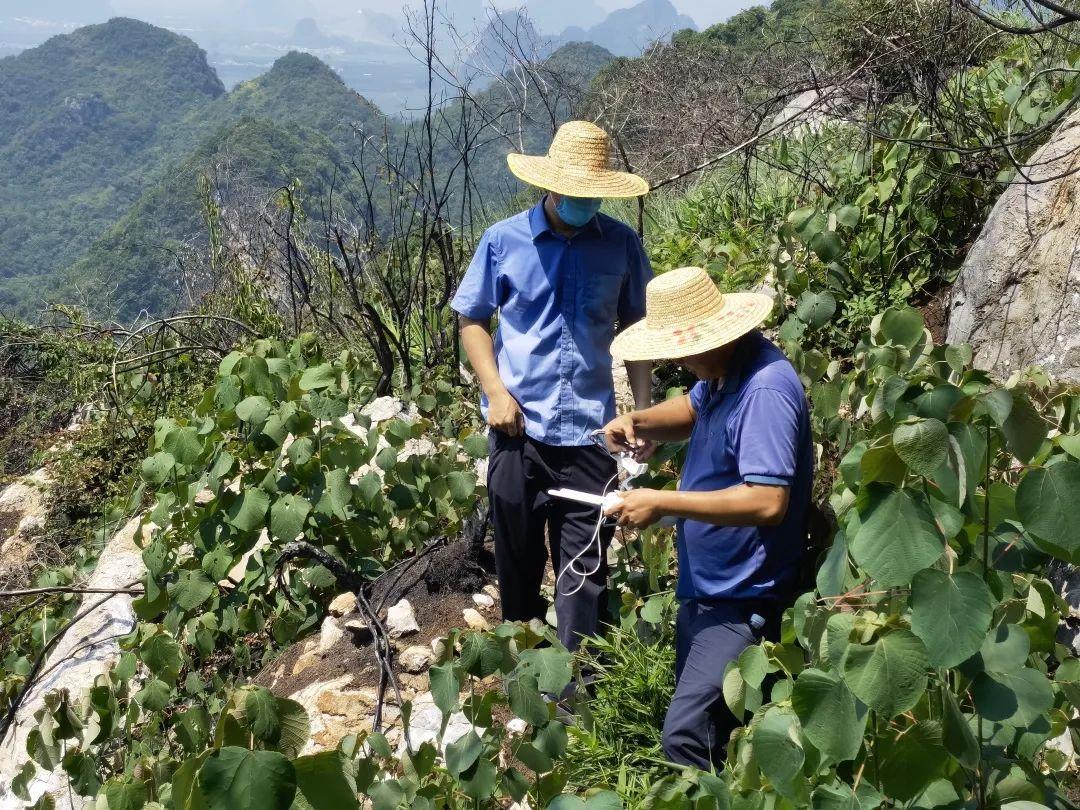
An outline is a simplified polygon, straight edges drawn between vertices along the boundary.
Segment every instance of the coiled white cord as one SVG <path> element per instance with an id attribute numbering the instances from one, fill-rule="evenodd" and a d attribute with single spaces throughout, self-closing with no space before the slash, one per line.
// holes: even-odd
<path id="1" fill-rule="evenodd" d="M 604 551 L 601 540 L 601 532 L 605 518 L 603 506 L 598 506 L 598 519 L 589 543 L 569 560 L 562 568 L 556 579 L 555 587 L 556 595 L 560 593 L 564 596 L 571 596 L 577 593 L 591 577 L 599 571 L 603 563 Z M 580 577 L 580 581 L 571 591 L 560 591 L 560 584 L 566 572 L 572 572 Z M 595 566 L 590 570 L 586 570 L 577 565 L 581 560 L 595 545 L 597 552 L 597 558 Z M 618 470 L 606 483 L 601 494 L 606 497 L 612 484 L 616 481 L 619 475 Z"/>

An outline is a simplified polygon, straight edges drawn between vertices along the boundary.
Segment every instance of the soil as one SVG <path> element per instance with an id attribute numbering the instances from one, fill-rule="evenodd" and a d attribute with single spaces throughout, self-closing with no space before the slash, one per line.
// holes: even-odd
<path id="1" fill-rule="evenodd" d="M 930 293 L 926 299 L 916 305 L 923 317 L 925 325 L 930 332 L 935 344 L 941 344 L 945 342 L 948 324 L 949 286 L 944 286 Z"/>
<path id="2" fill-rule="evenodd" d="M 371 589 L 370 602 L 381 618 L 385 618 L 386 609 L 404 597 L 412 606 L 419 631 L 400 640 L 403 645 L 429 645 L 430 640 L 447 635 L 451 629 L 464 626 L 463 609 L 475 607 L 471 597 L 494 579 L 494 557 L 487 548 L 477 558 L 473 558 L 467 542 L 457 542 L 441 548 L 380 578 Z M 288 696 L 313 683 L 329 681 L 347 674 L 353 676 L 348 689 L 378 688 L 380 672 L 373 642 L 369 634 L 361 636 L 345 627 L 345 635 L 330 652 L 296 674 L 292 674 L 296 661 L 308 651 L 308 644 L 296 643 L 254 679 L 255 683 L 272 689 L 275 694 Z M 364 620 L 359 612 L 353 612 L 336 620 L 342 627 L 352 619 Z M 394 669 L 396 676 L 404 673 L 395 658 Z M 494 624 L 497 618 L 489 614 L 488 619 Z"/>
<path id="3" fill-rule="evenodd" d="M 14 534 L 22 518 L 18 510 L 0 510 L 0 546 Z"/>

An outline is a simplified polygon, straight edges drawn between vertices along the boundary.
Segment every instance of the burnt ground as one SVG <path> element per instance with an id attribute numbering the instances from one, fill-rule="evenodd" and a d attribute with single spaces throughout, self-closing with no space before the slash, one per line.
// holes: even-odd
<path id="1" fill-rule="evenodd" d="M 403 645 L 429 646 L 430 640 L 447 635 L 451 629 L 464 627 L 463 609 L 475 607 L 471 596 L 495 581 L 493 555 L 486 548 L 477 560 L 471 556 L 468 542 L 460 541 L 440 548 L 411 564 L 389 573 L 374 584 L 369 601 L 383 619 L 386 609 L 403 598 L 411 603 L 419 631 L 400 640 Z M 301 658 L 311 654 L 311 642 L 294 644 L 254 679 L 255 683 L 272 689 L 277 695 L 288 696 L 313 683 L 329 681 L 347 674 L 354 676 L 349 689 L 378 688 L 380 670 L 371 634 L 358 634 L 346 628 L 344 636 L 328 653 L 314 661 L 310 658 L 297 668 Z M 362 614 L 354 611 L 336 620 L 342 628 L 352 619 L 363 621 Z M 497 611 L 485 617 L 494 625 L 497 620 Z M 403 671 L 395 658 L 394 673 L 402 676 Z"/>

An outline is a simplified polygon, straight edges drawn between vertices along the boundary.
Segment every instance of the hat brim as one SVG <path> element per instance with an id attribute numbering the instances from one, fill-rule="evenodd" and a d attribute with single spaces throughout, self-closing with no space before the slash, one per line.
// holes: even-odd
<path id="1" fill-rule="evenodd" d="M 722 307 L 720 311 L 679 327 L 662 329 L 650 328 L 645 318 L 627 328 L 614 338 L 611 348 L 612 357 L 620 361 L 670 360 L 690 357 L 731 343 L 761 324 L 773 310 L 773 299 L 762 293 L 730 293 L 724 295 Z"/>
<path id="2" fill-rule="evenodd" d="M 642 196 L 649 192 L 648 181 L 632 173 L 610 170 L 593 170 L 586 172 L 571 172 L 555 163 L 547 156 L 533 156 L 510 152 L 507 156 L 507 162 L 511 172 L 519 179 L 531 185 L 563 195 L 574 197 L 627 198 Z"/>

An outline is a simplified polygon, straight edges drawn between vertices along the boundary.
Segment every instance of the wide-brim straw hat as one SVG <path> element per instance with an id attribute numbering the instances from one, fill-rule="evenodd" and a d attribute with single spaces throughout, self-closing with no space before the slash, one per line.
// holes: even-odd
<path id="1" fill-rule="evenodd" d="M 646 289 L 646 316 L 617 335 L 611 347 L 612 355 L 617 359 L 628 361 L 674 359 L 694 356 L 733 342 L 761 324 L 772 311 L 773 301 L 768 295 L 747 292 L 722 293 L 704 269 L 696 267 L 685 267 L 663 273 L 649 282 Z"/>
<path id="2" fill-rule="evenodd" d="M 512 173 L 521 180 L 531 185 L 571 197 L 624 198 L 641 196 L 649 192 L 649 185 L 644 179 L 632 173 L 610 169 L 611 149 L 609 135 L 601 128 L 587 121 L 569 121 L 558 128 L 546 156 L 535 156 L 513 153 L 507 154 L 507 162 Z"/>

